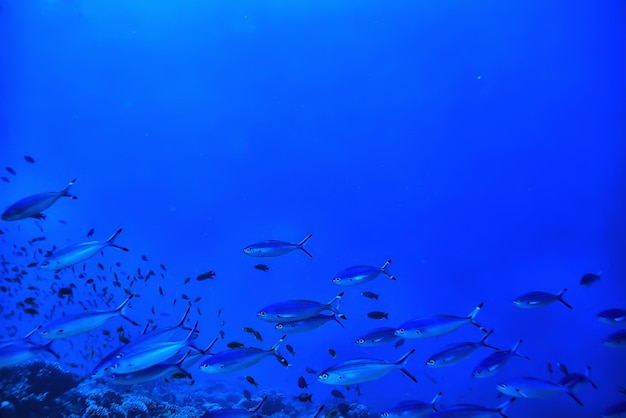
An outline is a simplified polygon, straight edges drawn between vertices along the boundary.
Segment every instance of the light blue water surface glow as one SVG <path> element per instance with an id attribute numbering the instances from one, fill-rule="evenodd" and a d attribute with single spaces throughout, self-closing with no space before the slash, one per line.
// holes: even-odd
<path id="1" fill-rule="evenodd" d="M 15 257 L 13 247 L 44 234 L 43 249 L 82 241 L 91 227 L 99 240 L 124 227 L 118 241 L 131 252 L 108 249 L 86 263 L 89 275 L 121 271 L 133 275 L 138 267 L 166 275 L 132 287 L 139 295 L 127 314 L 142 324 L 150 317 L 163 326 L 175 323 L 186 308 L 180 294 L 203 298 L 192 308 L 192 321 L 200 320 L 200 345 L 208 344 L 223 328 L 227 336 L 216 345 L 217 351 L 233 340 L 268 348 L 282 335 L 254 315 L 267 304 L 288 299 L 329 300 L 342 289 L 330 283 L 337 272 L 352 265 L 381 265 L 389 258 L 397 282 L 381 277 L 372 283 L 347 289 L 339 308 L 349 320 L 285 339 L 297 351 L 288 370 L 270 358 L 246 371 L 214 377 L 192 369 L 196 385 L 173 382 L 172 391 L 199 390 L 212 379 L 256 392 L 243 378 L 251 374 L 263 389 L 274 388 L 296 396 L 298 376 L 308 378 L 315 408 L 331 399 L 330 388 L 304 372 L 305 366 L 320 371 L 334 363 L 362 356 L 395 361 L 412 348 L 417 350 L 406 367 L 421 381 L 417 385 L 397 372 L 361 386 L 361 396 L 341 388 L 349 399 L 368 405 L 374 413 L 405 399 L 429 400 L 442 390 L 442 403 L 500 404 L 495 385 L 509 378 L 527 375 L 556 380 L 545 365 L 560 362 L 581 373 L 588 364 L 599 390 L 581 390 L 582 409 L 566 396 L 540 400 L 519 400 L 509 409 L 509 417 L 594 416 L 624 398 L 616 389 L 625 385 L 626 351 L 605 348 L 599 343 L 613 329 L 595 320 L 600 309 L 626 306 L 625 220 L 626 92 L 626 10 L 623 2 L 311 1 L 6 1 L 0 1 L 1 110 L 0 115 L 0 166 L 9 183 L 0 183 L 2 208 L 29 194 L 63 188 L 74 177 L 77 200 L 61 200 L 46 212 L 46 221 L 2 222 L 1 252 L 11 262 L 23 266 L 34 259 Z M 476 319 L 494 333 L 489 342 L 506 350 L 523 337 L 521 352 L 532 360 L 515 359 L 497 378 L 472 380 L 471 369 L 490 352 L 484 349 L 450 369 L 426 370 L 425 360 L 448 344 L 479 339 L 482 333 L 470 325 L 444 337 L 367 350 L 356 346 L 353 340 L 377 326 L 396 326 L 412 317 L 437 314 L 467 315 L 480 301 L 486 304 Z M 298 251 L 275 259 L 254 259 L 241 252 L 246 245 L 271 238 L 297 242 L 312 232 L 308 247 L 313 259 Z M 97 359 L 84 358 L 76 347 L 103 345 L 100 330 L 54 344 L 63 364 L 78 363 L 81 375 L 89 373 Z M 512 298 L 531 290 L 557 292 L 566 287 L 571 310 L 558 303 L 534 312 L 515 308 Z M 79 284 L 75 299 L 97 300 L 77 276 L 68 269 L 59 281 Z M 35 285 L 45 290 L 55 281 L 53 273 L 35 269 L 29 276 Z M 3 315 L 18 309 L 14 304 L 29 295 L 24 287 L 14 299 L 0 293 Z M 18 336 L 45 322 L 43 317 L 21 314 Z M 579 285 L 580 276 L 602 271 L 602 280 L 587 289 Z M 262 331 L 263 344 L 241 331 L 247 325 Z M 57 297 L 39 298 L 41 313 L 49 312 Z M 125 326 L 131 336 L 141 332 L 116 318 L 104 328 Z M 365 315 L 374 310 L 389 312 L 389 320 L 375 321 Z M 210 269 L 217 272 L 215 279 L 197 283 L 195 276 Z M 377 302 L 359 295 L 365 289 L 381 294 Z M 62 305 L 55 311 L 77 312 L 79 305 Z M 270 265 L 267 273 L 252 268 L 259 261 Z M 118 304 L 125 294 L 108 284 Z M 25 162 L 23 155 L 33 155 L 36 164 Z M 327 352 L 332 347 L 338 353 L 335 361 Z"/>

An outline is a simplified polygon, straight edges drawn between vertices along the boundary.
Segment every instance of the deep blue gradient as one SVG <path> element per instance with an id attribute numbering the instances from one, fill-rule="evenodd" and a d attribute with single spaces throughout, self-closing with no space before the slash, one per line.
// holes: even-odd
<path id="1" fill-rule="evenodd" d="M 626 307 L 626 171 L 626 8 L 621 1 L 528 2 L 468 1 L 296 1 L 164 1 L 0 0 L 0 167 L 10 182 L 0 182 L 1 210 L 26 195 L 63 188 L 74 177 L 77 200 L 62 199 L 46 212 L 46 221 L 1 222 L 1 255 L 19 268 L 43 258 L 38 254 L 15 255 L 33 237 L 44 235 L 48 240 L 35 244 L 45 250 L 82 241 L 91 227 L 99 240 L 124 227 L 118 242 L 131 250 L 126 254 L 112 248 L 86 262 L 88 275 L 104 274 L 115 306 L 126 296 L 112 285 L 114 270 L 122 277 L 166 266 L 165 276 L 134 284 L 133 291 L 139 294 L 127 314 L 142 324 L 150 318 L 163 327 L 175 323 L 186 307 L 180 295 L 203 298 L 194 305 L 191 321 L 200 320 L 201 344 L 208 344 L 223 326 L 226 337 L 215 350 L 234 340 L 269 348 L 281 335 L 254 315 L 261 307 L 285 299 L 311 299 L 326 303 L 342 289 L 330 283 L 335 273 L 354 264 L 381 265 L 391 257 L 395 283 L 382 276 L 370 284 L 347 289 L 339 309 L 348 316 L 344 330 L 332 322 L 313 332 L 286 337 L 297 353 L 286 370 L 271 358 L 246 371 L 215 378 L 235 387 L 250 388 L 243 376 L 254 376 L 262 389 L 274 388 L 296 396 L 298 376 L 306 375 L 316 407 L 331 400 L 330 389 L 303 371 L 307 366 L 319 371 L 336 362 L 364 356 L 394 361 L 413 348 L 417 350 L 406 367 L 421 380 L 417 386 L 398 372 L 361 386 L 361 398 L 340 388 L 351 400 L 368 405 L 373 413 L 406 399 L 428 400 L 442 390 L 442 405 L 459 402 L 498 405 L 496 384 L 511 377 L 532 376 L 555 380 L 545 365 L 560 362 L 581 373 L 588 364 L 599 390 L 581 390 L 582 409 L 565 395 L 543 400 L 519 400 L 509 409 L 509 417 L 597 416 L 612 403 L 625 400 L 616 388 L 625 386 L 626 350 L 604 348 L 600 343 L 613 329 L 594 318 L 601 309 Z M 495 332 L 490 342 L 506 349 L 523 337 L 521 352 L 532 360 L 515 359 L 498 377 L 477 381 L 470 377 L 473 367 L 489 352 L 483 349 L 459 365 L 427 371 L 426 358 L 451 343 L 480 339 L 482 333 L 470 326 L 444 337 L 367 350 L 356 346 L 353 340 L 378 325 L 396 326 L 412 317 L 437 314 L 467 315 L 480 302 L 486 303 L 476 320 Z M 41 324 L 58 300 L 49 288 L 74 283 L 80 286 L 75 299 L 104 308 L 106 303 L 69 269 L 56 281 L 53 273 L 33 268 L 23 283 L 0 295 L 2 314 L 20 318 L 18 336 Z M 89 374 L 100 356 L 116 346 L 97 331 L 55 343 L 64 364 L 79 363 L 78 373 Z M 275 259 L 254 259 L 241 252 L 246 245 L 271 238 L 295 242 L 312 233 L 308 247 L 313 259 L 298 251 Z M 516 296 L 531 290 L 557 292 L 566 287 L 571 310 L 558 303 L 541 310 L 519 310 L 510 303 Z M 41 316 L 26 316 L 15 303 L 33 295 L 26 285 L 37 285 Z M 172 391 L 199 390 L 213 377 L 191 369 L 197 384 L 172 383 Z M 602 271 L 602 280 L 587 289 L 579 285 L 580 276 Z M 53 317 L 81 310 L 79 304 L 56 306 Z M 365 316 L 372 309 L 390 313 L 382 324 Z M 241 331 L 243 325 L 262 331 L 263 344 Z M 132 336 L 140 333 L 117 318 L 104 327 L 113 330 L 123 324 Z M 195 276 L 212 269 L 216 279 L 196 283 Z M 381 294 L 377 302 L 360 296 L 365 289 Z M 270 265 L 268 273 L 252 269 L 260 261 Z M 338 352 L 336 361 L 326 352 L 330 346 Z M 33 155 L 36 164 L 25 162 L 23 155 Z"/>

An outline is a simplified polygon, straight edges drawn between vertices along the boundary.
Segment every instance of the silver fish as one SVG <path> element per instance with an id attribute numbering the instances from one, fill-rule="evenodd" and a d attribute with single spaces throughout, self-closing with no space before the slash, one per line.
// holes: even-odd
<path id="1" fill-rule="evenodd" d="M 279 331 L 289 333 L 296 333 L 310 331 L 319 328 L 328 322 L 333 320 L 339 324 L 344 329 L 344 325 L 337 319 L 337 314 L 333 313 L 334 314 L 319 314 L 312 317 L 296 321 L 277 323 L 274 328 Z"/>
<path id="2" fill-rule="evenodd" d="M 626 325 L 626 310 L 622 309 L 608 309 L 603 311 L 598 314 L 598 320 L 605 324 L 612 325 Z"/>
<path id="3" fill-rule="evenodd" d="M 565 386 L 545 380 L 531 377 L 513 378 L 497 385 L 497 389 L 502 393 L 509 396 L 525 398 L 529 399 L 534 398 L 544 398 L 554 396 L 560 394 L 567 394 L 582 407 L 583 404 L 573 392 L 570 387 Z"/>
<path id="4" fill-rule="evenodd" d="M 23 337 L 19 338 L 15 338 L 7 340 L 0 340 L 0 349 L 7 346 L 16 345 L 22 345 L 26 343 L 32 343 L 31 339 L 30 341 L 31 336 L 41 329 L 41 326 L 38 326 Z"/>
<path id="5" fill-rule="evenodd" d="M 275 322 L 277 323 L 298 321 L 313 317 L 325 311 L 330 311 L 342 319 L 346 319 L 345 315 L 341 314 L 333 305 L 340 300 L 344 293 L 342 292 L 326 304 L 308 300 L 292 300 L 279 302 L 269 305 L 262 309 L 257 314 L 258 318 L 268 322 Z"/>
<path id="6" fill-rule="evenodd" d="M 247 255 L 255 257 L 271 257 L 283 255 L 298 249 L 301 250 L 310 257 L 313 256 L 304 248 L 304 244 L 312 237 L 312 233 L 297 244 L 284 241 L 274 240 L 269 240 L 258 243 L 252 244 L 244 248 L 243 251 Z"/>
<path id="7" fill-rule="evenodd" d="M 355 342 L 358 346 L 363 347 L 375 347 L 392 343 L 398 340 L 400 338 L 395 335 L 395 328 L 389 327 L 380 327 L 382 328 L 377 328 L 358 338 Z"/>
<path id="8" fill-rule="evenodd" d="M 9 345 L 0 348 L 0 368 L 14 366 L 22 363 L 33 358 L 34 357 L 43 352 L 47 352 L 53 355 L 59 360 L 60 356 L 50 349 L 52 341 L 50 342 L 44 345 L 40 345 L 28 342 Z"/>
<path id="9" fill-rule="evenodd" d="M 469 323 L 479 328 L 484 332 L 488 331 L 475 321 L 475 317 L 485 304 L 481 303 L 466 317 L 462 317 L 450 315 L 439 315 L 427 317 L 420 317 L 409 320 L 396 329 L 395 335 L 405 338 L 414 339 L 430 338 L 440 336 L 454 331 L 464 325 Z"/>
<path id="10" fill-rule="evenodd" d="M 122 232 L 122 229 L 118 229 L 107 241 L 92 241 L 80 243 L 57 251 L 51 256 L 44 261 L 41 265 L 42 269 L 50 271 L 57 271 L 81 262 L 88 259 L 107 247 L 114 247 L 122 250 L 123 251 L 127 251 L 129 250 L 114 243 L 115 238 Z"/>
<path id="11" fill-rule="evenodd" d="M 66 187 L 60 191 L 35 194 L 22 199 L 8 207 L 2 214 L 2 219 L 6 221 L 14 221 L 28 218 L 43 219 L 46 217 L 41 213 L 50 207 L 61 197 L 70 197 L 73 199 L 77 199 L 69 191 L 70 187 L 77 181 L 74 178 Z"/>
<path id="12" fill-rule="evenodd" d="M 254 347 L 245 347 L 233 349 L 218 353 L 206 359 L 200 366 L 201 371 L 214 374 L 221 373 L 227 373 L 241 370 L 253 366 L 265 358 L 271 356 L 275 356 L 279 363 L 285 366 L 289 366 L 287 359 L 279 352 L 279 346 L 284 340 L 286 336 L 282 336 L 270 349 L 266 350 Z"/>
<path id="13" fill-rule="evenodd" d="M 557 301 L 558 301 L 570 309 L 574 308 L 564 300 L 563 296 L 567 289 L 565 288 L 556 295 L 540 291 L 535 291 L 526 293 L 516 298 L 512 303 L 517 307 L 527 309 L 533 309 L 545 307 Z"/>
<path id="14" fill-rule="evenodd" d="M 441 392 L 438 392 L 430 403 L 411 400 L 401 402 L 394 406 L 386 410 L 380 414 L 380 418 L 430 418 L 437 410 L 435 405 L 438 399 L 441 395 Z"/>
<path id="15" fill-rule="evenodd" d="M 416 350 L 413 349 L 402 357 L 397 362 L 393 363 L 383 360 L 373 359 L 358 359 L 350 360 L 328 368 L 318 376 L 318 380 L 323 384 L 347 386 L 379 379 L 393 370 L 399 370 L 417 384 L 417 379 L 413 376 L 404 368 L 409 358 Z"/>
<path id="16" fill-rule="evenodd" d="M 508 407 L 510 407 L 517 398 L 513 397 L 495 408 L 491 408 L 479 405 L 465 404 L 458 404 L 447 407 L 429 416 L 435 418 L 496 418 L 507 417 L 504 413 Z"/>
<path id="17" fill-rule="evenodd" d="M 609 348 L 626 348 L 626 330 L 620 330 L 609 335 L 606 339 L 602 341 L 602 345 Z"/>
<path id="18" fill-rule="evenodd" d="M 499 352 L 499 348 L 487 344 L 486 341 L 489 336 L 492 335 L 493 331 L 491 331 L 478 342 L 464 342 L 450 346 L 442 351 L 431 356 L 425 365 L 431 368 L 439 368 L 453 365 L 467 358 L 472 354 L 480 347 L 484 347 L 493 349 Z"/>
<path id="19" fill-rule="evenodd" d="M 127 317 L 124 313 L 125 308 L 134 295 L 131 294 L 124 302 L 115 309 L 108 311 L 98 311 L 92 312 L 86 311 L 73 315 L 65 316 L 51 322 L 41 329 L 40 336 L 47 339 L 57 339 L 70 337 L 90 331 L 99 327 L 112 318 L 118 316 L 130 322 L 137 327 L 138 323 Z"/>
<path id="20" fill-rule="evenodd" d="M 246 409 L 225 409 L 208 411 L 200 418 L 247 418 L 254 417 L 268 398 L 269 397 L 265 396 L 260 403 L 253 407 Z"/>
<path id="21" fill-rule="evenodd" d="M 341 286 L 351 286 L 369 282 L 377 278 L 379 275 L 384 274 L 388 276 L 391 280 L 396 280 L 395 277 L 386 271 L 387 266 L 393 261 L 391 260 L 387 260 L 382 267 L 364 266 L 356 266 L 350 267 L 338 273 L 331 283 Z"/>
<path id="22" fill-rule="evenodd" d="M 145 383 L 176 373 L 181 373 L 191 380 L 192 376 L 182 366 L 183 363 L 192 351 L 188 351 L 181 359 L 174 363 L 160 363 L 148 368 L 126 374 L 112 374 L 110 377 L 110 383 L 118 385 L 132 385 Z"/>
<path id="23" fill-rule="evenodd" d="M 472 376 L 475 378 L 486 378 L 494 375 L 505 367 L 512 358 L 518 357 L 530 360 L 530 358 L 519 354 L 518 351 L 519 347 L 523 341 L 520 339 L 512 348 L 511 350 L 498 351 L 491 354 L 482 360 L 474 369 Z"/>

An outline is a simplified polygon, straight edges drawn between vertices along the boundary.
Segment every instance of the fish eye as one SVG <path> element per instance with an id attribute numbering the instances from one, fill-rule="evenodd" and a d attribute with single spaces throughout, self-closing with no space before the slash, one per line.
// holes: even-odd
<path id="1" fill-rule="evenodd" d="M 341 278 L 337 277 L 336 276 L 333 280 L 333 282 L 340 282 L 341 280 Z"/>
<path id="2" fill-rule="evenodd" d="M 357 340 L 356 339 L 356 344 L 362 344 L 366 341 L 362 338 L 361 338 Z"/>
<path id="3" fill-rule="evenodd" d="M 429 361 L 428 359 L 427 365 L 431 365 L 431 366 L 435 364 L 435 360 L 434 359 L 430 359 Z"/>
<path id="4" fill-rule="evenodd" d="M 264 317 L 266 316 L 266 312 L 264 311 L 262 311 L 258 313 L 259 318 L 260 317 Z"/>
<path id="5" fill-rule="evenodd" d="M 401 335 L 403 335 L 405 333 L 405 329 L 403 328 L 402 328 L 398 330 L 397 329 L 397 333 Z"/>
<path id="6" fill-rule="evenodd" d="M 220 369 L 224 369 L 224 364 L 221 364 L 220 367 Z"/>
<path id="7" fill-rule="evenodd" d="M 325 380 L 328 379 L 329 375 L 327 373 L 323 373 L 318 377 Z"/>
<path id="8" fill-rule="evenodd" d="M 281 323 L 277 324 L 275 327 L 275 329 L 280 330 L 282 330 L 284 327 L 285 326 Z"/>
<path id="9" fill-rule="evenodd" d="M 45 335 L 46 334 L 49 332 L 47 330 L 43 330 L 41 333 Z"/>
<path id="10" fill-rule="evenodd" d="M 380 415 L 383 417 L 388 417 L 391 415 L 387 412 L 383 413 Z"/>
<path id="11" fill-rule="evenodd" d="M 507 388 L 507 384 L 502 383 L 502 384 L 497 385 L 502 389 L 506 389 Z"/>
<path id="12" fill-rule="evenodd" d="M 515 304 L 517 304 L 521 303 L 521 300 L 520 299 L 516 299 L 512 302 Z"/>
<path id="13" fill-rule="evenodd" d="M 482 373 L 480 372 L 482 371 L 478 370 L 474 372 L 475 375 L 479 375 Z"/>

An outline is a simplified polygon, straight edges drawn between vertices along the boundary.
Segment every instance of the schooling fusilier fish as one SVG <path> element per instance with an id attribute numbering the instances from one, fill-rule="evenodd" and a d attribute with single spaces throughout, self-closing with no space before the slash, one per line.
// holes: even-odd
<path id="1" fill-rule="evenodd" d="M 257 312 L 257 317 L 268 322 L 278 322 L 276 323 L 298 321 L 311 318 L 325 311 L 330 311 L 341 319 L 346 319 L 345 315 L 341 314 L 333 305 L 340 300 L 344 293 L 343 291 L 326 304 L 308 300 L 292 300 L 279 302 L 269 305 Z"/>
<path id="2" fill-rule="evenodd" d="M 311 234 L 298 243 L 292 243 L 284 241 L 274 240 L 269 240 L 258 243 L 252 244 L 244 248 L 243 251 L 247 255 L 255 257 L 269 257 L 280 256 L 296 250 L 301 250 L 310 257 L 313 256 L 304 248 L 304 244 L 313 236 Z"/>
<path id="3" fill-rule="evenodd" d="M 107 241 L 91 241 L 79 243 L 57 251 L 45 260 L 41 265 L 42 269 L 50 271 L 57 271 L 62 269 L 84 261 L 95 255 L 100 251 L 109 246 L 120 249 L 123 251 L 128 251 L 128 249 L 114 243 L 115 238 L 123 231 L 120 227 Z"/>
<path id="4" fill-rule="evenodd" d="M 440 315 L 425 317 L 420 317 L 409 320 L 396 329 L 395 335 L 405 338 L 412 339 L 416 339 L 437 337 L 454 331 L 464 325 L 469 323 L 479 328 L 484 332 L 488 331 L 475 321 L 475 317 L 482 308 L 484 303 L 480 303 L 467 317 L 462 317 L 450 315 Z"/>
<path id="5" fill-rule="evenodd" d="M 253 366 L 265 358 L 273 355 L 281 365 L 289 366 L 287 359 L 281 355 L 279 348 L 280 344 L 285 340 L 285 335 L 281 339 L 268 350 L 254 347 L 245 347 L 232 349 L 218 353 L 206 359 L 200 366 L 201 371 L 214 374 L 221 373 L 227 373 L 241 370 Z"/>
<path id="6" fill-rule="evenodd" d="M 61 197 L 70 197 L 74 199 L 78 198 L 69 192 L 70 187 L 77 181 L 74 178 L 63 190 L 56 192 L 48 192 L 32 195 L 22 199 L 8 207 L 2 215 L 2 219 L 6 221 L 15 221 L 28 218 L 43 219 L 46 217 L 42 212 L 50 207 Z"/>
<path id="7" fill-rule="evenodd" d="M 541 291 L 535 291 L 529 292 L 518 297 L 512 303 L 517 307 L 527 309 L 533 309 L 545 307 L 557 301 L 561 303 L 570 309 L 573 309 L 572 306 L 563 299 L 563 295 L 568 290 L 565 288 L 557 294 L 553 294 Z"/>
<path id="8" fill-rule="evenodd" d="M 392 281 L 397 279 L 386 270 L 387 267 L 393 260 L 387 260 L 382 267 L 366 266 L 353 266 L 339 272 L 332 281 L 333 284 L 341 286 L 351 286 L 369 282 L 377 278 L 381 274 L 387 275 Z"/>

